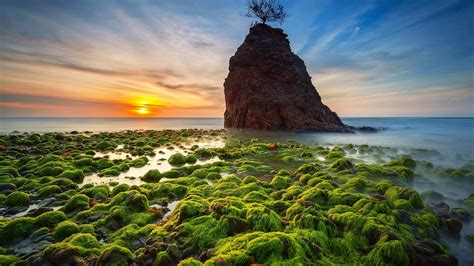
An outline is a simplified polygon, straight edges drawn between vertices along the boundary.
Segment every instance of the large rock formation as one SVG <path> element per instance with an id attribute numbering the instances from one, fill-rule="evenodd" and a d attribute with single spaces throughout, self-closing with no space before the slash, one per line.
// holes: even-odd
<path id="1" fill-rule="evenodd" d="M 251 28 L 244 42 L 230 60 L 228 76 L 224 82 L 226 103 L 225 122 L 225 128 L 270 129 L 305 131 L 335 131 L 342 132 L 351 131 L 351 128 L 343 124 L 338 115 L 321 102 L 321 98 L 312 83 L 303 61 L 292 52 L 286 35 L 282 29 L 276 29 L 264 24 L 257 24 Z"/>

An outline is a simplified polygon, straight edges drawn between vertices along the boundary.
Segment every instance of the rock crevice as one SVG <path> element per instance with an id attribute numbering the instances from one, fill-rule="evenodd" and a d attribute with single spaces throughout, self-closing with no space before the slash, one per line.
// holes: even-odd
<path id="1" fill-rule="evenodd" d="M 350 132 L 351 128 L 343 124 L 337 115 L 321 102 L 321 98 L 312 83 L 303 61 L 291 51 L 290 44 L 283 30 L 275 28 L 262 24 L 257 24 L 251 28 L 244 42 L 238 49 L 235 55 L 231 57 L 229 64 L 229 74 L 224 83 L 226 104 L 225 123 L 225 128 L 241 128 L 265 130 L 323 131 L 344 132 Z"/>

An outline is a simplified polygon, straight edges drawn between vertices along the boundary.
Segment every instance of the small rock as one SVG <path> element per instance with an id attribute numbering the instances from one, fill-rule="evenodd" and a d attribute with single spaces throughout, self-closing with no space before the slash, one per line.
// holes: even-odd
<path id="1" fill-rule="evenodd" d="M 460 220 L 456 218 L 449 218 L 443 221 L 444 225 L 448 232 L 452 234 L 453 235 L 458 236 L 460 233 L 463 225 L 461 221 L 462 220 Z"/>

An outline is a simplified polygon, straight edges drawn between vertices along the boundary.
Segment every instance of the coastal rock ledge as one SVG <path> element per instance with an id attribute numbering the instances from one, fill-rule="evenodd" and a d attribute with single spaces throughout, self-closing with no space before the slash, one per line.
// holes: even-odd
<path id="1" fill-rule="evenodd" d="M 352 132 L 351 128 L 343 124 L 337 114 L 321 102 L 321 98 L 312 83 L 304 62 L 295 54 L 291 50 L 287 35 L 280 29 L 263 24 L 257 24 L 251 28 L 244 42 L 230 59 L 229 66 L 229 74 L 224 83 L 226 107 L 224 124 L 226 128 L 239 128 L 265 130 L 318 131 L 339 132 Z"/>

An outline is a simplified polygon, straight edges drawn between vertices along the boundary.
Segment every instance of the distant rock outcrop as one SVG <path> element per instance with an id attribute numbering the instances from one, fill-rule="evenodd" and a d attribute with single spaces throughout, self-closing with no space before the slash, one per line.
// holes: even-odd
<path id="1" fill-rule="evenodd" d="M 251 28 L 244 42 L 230 60 L 229 67 L 229 74 L 224 83 L 226 104 L 225 121 L 225 128 L 240 128 L 269 130 L 274 129 L 302 131 L 317 131 L 352 132 L 351 128 L 343 124 L 338 116 L 321 102 L 321 98 L 312 83 L 303 61 L 292 52 L 286 35 L 282 29 L 276 29 L 264 24 L 257 24 Z"/>

